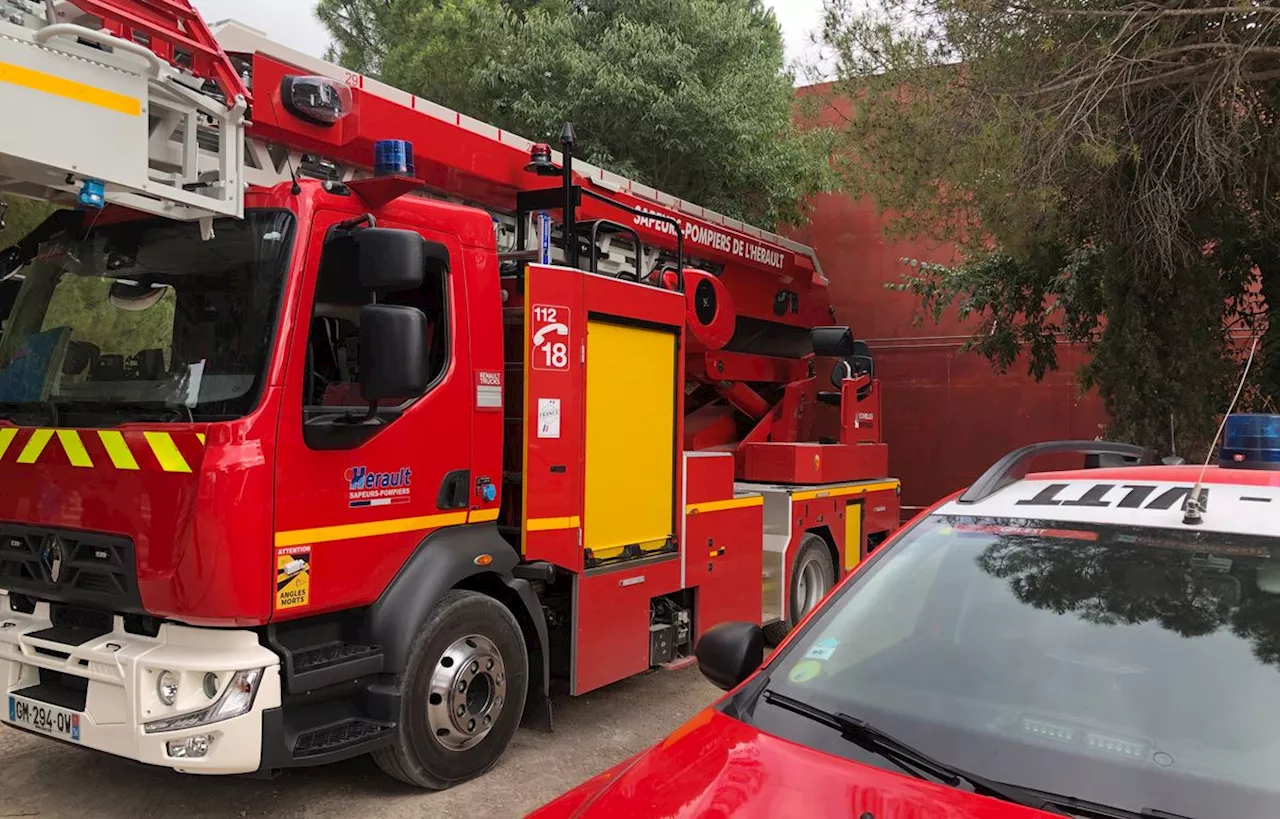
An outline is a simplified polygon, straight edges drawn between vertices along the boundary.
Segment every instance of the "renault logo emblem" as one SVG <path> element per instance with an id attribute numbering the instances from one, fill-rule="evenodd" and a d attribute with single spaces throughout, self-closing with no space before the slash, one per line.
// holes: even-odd
<path id="1" fill-rule="evenodd" d="M 40 550 L 40 560 L 51 581 L 56 584 L 60 579 L 65 559 L 62 544 L 59 538 L 51 534 L 46 536 L 42 542 Z"/>

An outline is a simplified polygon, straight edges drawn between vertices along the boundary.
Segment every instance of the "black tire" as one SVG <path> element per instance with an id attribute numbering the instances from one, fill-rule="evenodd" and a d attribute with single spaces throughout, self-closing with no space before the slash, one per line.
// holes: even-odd
<path id="1" fill-rule="evenodd" d="M 808 533 L 803 538 L 791 566 L 788 599 L 788 614 L 787 619 L 766 624 L 763 631 L 766 642 L 772 645 L 778 645 L 794 627 L 823 596 L 833 588 L 836 581 L 834 565 L 826 542 L 816 534 Z M 805 568 L 811 566 L 822 586 L 810 594 L 810 585 L 815 578 L 811 576 L 802 590 L 802 578 Z"/>
<path id="2" fill-rule="evenodd" d="M 440 791 L 486 773 L 498 762 L 519 726 L 528 689 L 528 652 L 516 617 L 500 602 L 478 592 L 455 590 L 445 595 L 422 625 L 416 637 L 404 672 L 393 682 L 402 699 L 393 745 L 372 755 L 382 771 L 412 786 Z M 441 719 L 441 707 L 450 712 L 454 702 L 468 709 L 463 721 L 471 717 L 471 695 L 487 685 L 489 709 L 499 699 L 498 712 L 488 727 L 474 737 L 457 728 L 432 729 Z M 454 695 L 454 691 L 467 691 L 462 674 L 469 673 L 472 656 L 480 663 L 493 658 L 496 649 L 498 676 L 490 676 L 483 670 L 471 678 L 470 693 Z M 449 678 L 464 684 L 464 688 L 450 688 L 447 701 L 436 694 L 441 683 Z M 469 747 L 451 747 L 445 743 L 473 742 Z M 477 708 L 477 714 L 492 715 L 492 711 Z M 468 658 L 462 663 L 454 662 L 455 655 Z M 458 650 L 480 653 L 459 655 Z M 443 740 L 437 730 L 446 731 Z"/>
<path id="3" fill-rule="evenodd" d="M 767 624 L 763 628 L 763 634 L 766 644 L 770 646 L 778 646 L 791 630 L 791 625 L 784 621 L 775 621 Z"/>

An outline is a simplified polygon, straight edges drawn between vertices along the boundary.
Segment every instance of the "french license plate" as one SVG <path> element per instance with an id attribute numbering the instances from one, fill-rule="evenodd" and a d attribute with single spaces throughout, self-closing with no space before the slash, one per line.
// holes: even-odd
<path id="1" fill-rule="evenodd" d="M 11 695 L 8 699 L 7 722 L 77 743 L 81 740 L 81 714 L 42 703 L 27 700 Z"/>

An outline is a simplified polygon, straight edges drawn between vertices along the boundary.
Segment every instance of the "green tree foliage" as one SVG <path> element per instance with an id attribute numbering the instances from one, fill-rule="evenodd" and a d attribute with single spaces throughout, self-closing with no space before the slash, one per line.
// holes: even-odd
<path id="1" fill-rule="evenodd" d="M 26 271 L 35 275 L 18 302 L 27 318 L 22 327 L 13 327 L 15 334 L 23 336 L 62 327 L 71 329 L 71 341 L 93 343 L 100 353 L 133 356 L 145 349 L 161 349 L 169 357 L 173 336 L 175 297 L 171 289 L 149 310 L 137 312 L 119 310 L 110 304 L 108 297 L 112 279 L 95 276 L 80 276 L 64 271 L 59 277 L 48 266 L 37 263 Z M 53 212 L 53 208 L 45 203 L 19 197 L 6 197 L 1 200 L 7 202 L 6 227 L 0 234 L 0 249 L 10 246 L 38 225 Z M 16 337 L 0 344 L 5 362 L 21 340 Z"/>
<path id="2" fill-rule="evenodd" d="M 0 249 L 11 246 L 46 218 L 54 209 L 45 203 L 21 197 L 10 197 L 0 196 L 0 209 L 5 212 L 5 227 L 0 232 Z"/>
<path id="3" fill-rule="evenodd" d="M 1264 329 L 1269 294 L 1280 298 L 1279 176 L 1280 10 L 1252 0 L 873 0 L 870 7 L 847 0 L 828 0 L 823 40 L 838 69 L 837 93 L 856 101 L 843 138 L 843 175 L 854 192 L 872 196 L 894 216 L 894 230 L 956 243 L 964 261 L 954 268 L 915 264 L 902 283 L 935 318 L 951 307 L 976 322 L 970 346 L 1003 371 L 1024 356 L 1036 378 L 1057 367 L 1056 343 L 1085 343 L 1093 356 L 1083 378 L 1098 389 L 1112 418 L 1114 435 L 1169 451 L 1171 422 L 1181 451 L 1204 452 L 1239 375 L 1240 336 Z M 1266 407 L 1280 395 L 1280 337 L 1263 342 L 1246 403 Z"/>
<path id="4" fill-rule="evenodd" d="M 107 300 L 113 279 L 97 276 L 78 276 L 65 272 L 53 292 L 43 320 L 42 331 L 64 326 L 73 329 L 71 340 L 93 344 L 101 354 L 114 354 L 132 357 L 144 350 L 157 349 L 163 351 L 168 364 L 173 343 L 176 298 L 173 288 L 167 288 L 156 304 L 143 311 L 127 311 L 116 308 Z"/>
<path id="5" fill-rule="evenodd" d="M 828 134 L 801 130 L 793 124 L 793 75 L 785 69 L 783 43 L 776 17 L 757 0 L 523 0 L 320 0 L 318 13 L 337 43 L 330 57 L 355 70 L 528 138 L 556 142 L 564 121 L 575 123 L 581 155 L 588 161 L 699 204 L 764 227 L 799 219 L 803 199 L 829 185 Z"/>

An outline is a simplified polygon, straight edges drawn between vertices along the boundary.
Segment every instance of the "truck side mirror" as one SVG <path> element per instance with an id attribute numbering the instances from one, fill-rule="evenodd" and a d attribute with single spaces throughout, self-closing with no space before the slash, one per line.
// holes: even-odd
<path id="1" fill-rule="evenodd" d="M 371 416 L 377 401 L 388 398 L 407 398 L 420 395 L 428 386 L 427 320 L 418 308 L 396 305 L 376 304 L 364 306 L 360 313 L 359 342 L 359 377 L 362 397 L 371 403 Z"/>
<path id="2" fill-rule="evenodd" d="M 751 676 L 762 665 L 764 658 L 764 638 L 762 629 L 757 625 L 747 622 L 732 621 L 719 624 L 707 630 L 697 644 L 695 652 L 700 670 L 707 679 L 723 690 L 731 690 Z"/>
<path id="3" fill-rule="evenodd" d="M 822 357 L 832 357 L 844 359 L 854 355 L 855 349 L 853 336 L 851 330 L 847 327 L 816 327 L 811 330 L 811 340 L 815 355 Z"/>
<path id="4" fill-rule="evenodd" d="M 367 228 L 357 233 L 359 282 L 363 288 L 380 293 L 398 292 L 418 289 L 422 286 L 428 268 L 437 273 L 447 271 L 449 266 L 449 253 L 443 245 L 428 241 L 413 231 L 388 228 Z"/>

